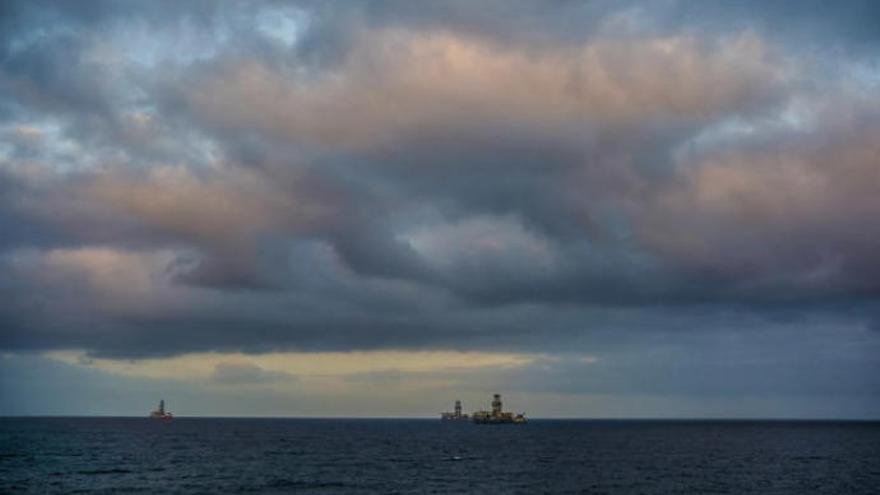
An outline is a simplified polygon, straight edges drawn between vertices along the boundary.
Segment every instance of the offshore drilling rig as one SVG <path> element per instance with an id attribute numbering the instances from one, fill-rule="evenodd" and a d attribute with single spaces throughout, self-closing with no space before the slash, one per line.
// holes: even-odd
<path id="1" fill-rule="evenodd" d="M 160 400 L 158 409 L 151 412 L 149 417 L 152 419 L 170 421 L 173 417 L 172 413 L 165 411 L 165 405 L 164 400 Z"/>
<path id="2" fill-rule="evenodd" d="M 494 394 L 491 404 L 491 411 L 485 411 L 483 410 L 475 412 L 469 416 L 462 413 L 461 401 L 456 399 L 454 412 L 445 412 L 441 413 L 441 420 L 446 421 L 466 421 L 469 419 L 476 424 L 523 424 L 527 422 L 525 415 L 521 413 L 517 414 L 503 411 L 503 405 L 500 394 Z"/>
<path id="3" fill-rule="evenodd" d="M 445 412 L 441 413 L 441 420 L 446 421 L 467 421 L 470 417 L 466 414 L 462 414 L 462 406 L 460 400 L 456 400 L 454 406 L 454 412 Z"/>
<path id="4" fill-rule="evenodd" d="M 515 414 L 512 412 L 504 412 L 500 394 L 494 394 L 491 406 L 491 412 L 487 411 L 479 411 L 472 414 L 472 421 L 476 424 L 523 424 L 528 421 L 523 413 Z"/>

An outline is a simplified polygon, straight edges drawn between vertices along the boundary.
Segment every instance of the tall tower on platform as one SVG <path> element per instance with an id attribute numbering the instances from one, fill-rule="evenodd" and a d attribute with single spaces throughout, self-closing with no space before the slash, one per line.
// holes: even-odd
<path id="1" fill-rule="evenodd" d="M 492 415 L 497 416 L 501 415 L 502 411 L 502 403 L 500 394 L 494 394 L 492 404 L 491 402 L 492 410 Z"/>

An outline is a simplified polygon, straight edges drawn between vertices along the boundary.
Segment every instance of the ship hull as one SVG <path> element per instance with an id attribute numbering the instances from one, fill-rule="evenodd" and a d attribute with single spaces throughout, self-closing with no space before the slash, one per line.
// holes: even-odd
<path id="1" fill-rule="evenodd" d="M 477 424 L 500 425 L 521 425 L 526 423 L 526 420 L 522 419 L 474 419 L 472 423 Z"/>

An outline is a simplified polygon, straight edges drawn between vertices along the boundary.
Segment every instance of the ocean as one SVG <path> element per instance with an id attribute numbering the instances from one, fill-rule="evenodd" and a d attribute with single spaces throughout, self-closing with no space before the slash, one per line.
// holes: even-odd
<path id="1" fill-rule="evenodd" d="M 534 420 L 524 426 L 442 423 L 438 420 L 179 418 L 167 423 L 138 418 L 0 418 L 0 493 L 146 493 L 183 494 L 237 493 L 403 494 L 454 493 L 512 494 L 565 493 L 602 494 L 880 494 L 880 422 Z"/>

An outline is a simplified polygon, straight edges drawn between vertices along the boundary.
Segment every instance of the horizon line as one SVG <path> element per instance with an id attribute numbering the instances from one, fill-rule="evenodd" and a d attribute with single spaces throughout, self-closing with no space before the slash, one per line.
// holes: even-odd
<path id="1" fill-rule="evenodd" d="M 678 421 L 727 422 L 754 422 L 758 421 L 771 422 L 880 422 L 880 417 L 724 417 L 640 417 L 636 416 L 626 417 L 555 416 L 536 416 L 528 417 L 529 421 L 537 420 L 558 421 L 656 421 L 660 422 L 665 421 L 674 422 Z M 173 419 L 291 419 L 314 420 L 392 420 L 441 421 L 439 417 L 429 416 L 331 416 L 259 415 L 179 415 L 175 414 Z M 100 414 L 0 414 L 0 419 L 55 418 L 57 419 L 70 418 L 143 419 L 150 419 L 148 415 Z"/>

